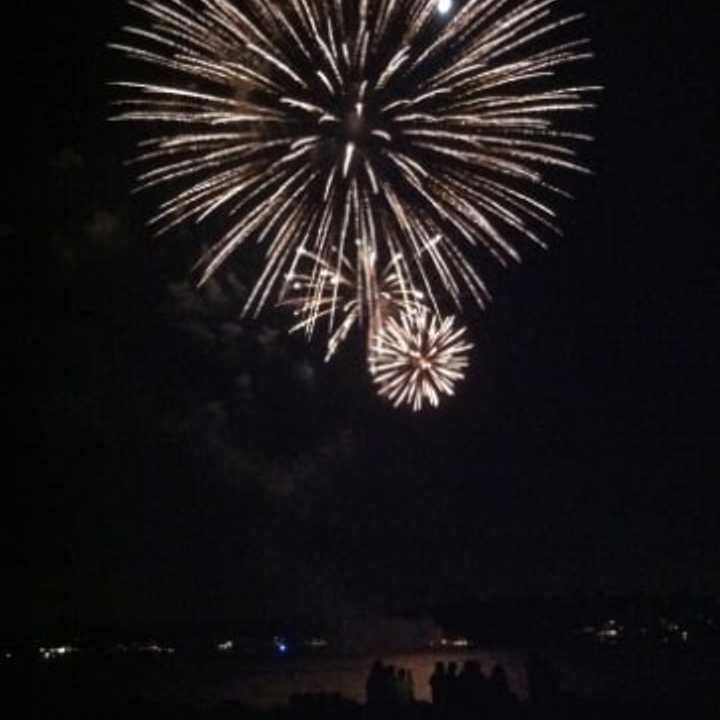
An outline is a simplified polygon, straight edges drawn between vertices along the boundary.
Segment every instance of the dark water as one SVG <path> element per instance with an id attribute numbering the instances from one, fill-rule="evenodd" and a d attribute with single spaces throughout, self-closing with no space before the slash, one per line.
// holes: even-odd
<path id="1" fill-rule="evenodd" d="M 230 658 L 198 660 L 176 657 L 159 659 L 130 657 L 90 661 L 77 657 L 32 666 L 30 670 L 35 691 L 59 701 L 85 699 L 89 702 L 101 699 L 104 703 L 125 702 L 129 700 L 187 703 L 203 709 L 225 702 L 236 702 L 262 709 L 285 705 L 292 695 L 303 693 L 339 693 L 349 699 L 364 702 L 366 676 L 373 659 L 369 657 L 297 659 L 289 658 L 253 663 Z M 720 663 L 704 654 L 657 652 L 630 652 L 590 649 L 555 649 L 543 651 L 560 674 L 563 689 L 583 698 L 593 699 L 610 697 L 652 699 L 660 697 L 666 692 L 697 692 L 697 683 L 720 687 Z M 383 656 L 384 662 L 412 670 L 418 700 L 429 700 L 429 678 L 435 662 L 455 660 L 459 663 L 471 658 L 478 660 L 487 674 L 496 663 L 505 667 L 512 692 L 522 701 L 528 696 L 524 666 L 528 653 L 525 649 L 477 649 L 455 654 L 423 653 Z"/>

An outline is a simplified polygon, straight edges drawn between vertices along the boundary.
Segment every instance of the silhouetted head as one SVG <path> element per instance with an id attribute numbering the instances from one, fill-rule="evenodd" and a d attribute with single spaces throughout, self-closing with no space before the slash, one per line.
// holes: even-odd
<path id="1" fill-rule="evenodd" d="M 453 661 L 451 661 L 448 665 L 448 672 L 450 675 L 454 675 L 457 673 L 458 667 L 457 662 Z"/>

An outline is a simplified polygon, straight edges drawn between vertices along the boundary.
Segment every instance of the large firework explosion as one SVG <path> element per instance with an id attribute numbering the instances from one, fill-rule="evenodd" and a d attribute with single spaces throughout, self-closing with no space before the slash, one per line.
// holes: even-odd
<path id="1" fill-rule="evenodd" d="M 299 281 L 304 289 L 300 324 L 310 334 L 322 317 L 330 333 L 329 355 L 357 321 L 369 322 L 368 345 L 399 312 L 379 313 L 388 271 L 392 276 L 393 296 L 414 303 L 419 296 L 438 318 L 447 301 L 459 308 L 467 295 L 484 307 L 491 296 L 476 267 L 483 254 L 505 264 L 520 257 L 512 242 L 522 238 L 543 245 L 538 229 L 555 227 L 552 210 L 541 198 L 561 192 L 546 180 L 547 168 L 581 169 L 571 145 L 588 137 L 556 128 L 557 115 L 586 108 L 590 87 L 554 86 L 556 69 L 589 57 L 586 40 L 565 40 L 565 29 L 581 16 L 555 16 L 556 0 L 200 0 L 129 0 L 146 16 L 147 26 L 125 28 L 127 43 L 113 45 L 131 58 L 156 67 L 158 82 L 117 82 L 128 94 L 116 119 L 138 121 L 163 130 L 143 143 L 138 159 L 149 167 L 141 175 L 141 188 L 167 184 L 170 193 L 153 222 L 162 233 L 189 219 L 200 221 L 220 213 L 227 223 L 225 231 L 200 260 L 203 283 L 243 244 L 260 244 L 264 253 L 262 268 L 243 310 L 258 313 L 271 299 L 285 300 Z M 355 296 L 349 299 L 342 292 L 350 287 Z"/>

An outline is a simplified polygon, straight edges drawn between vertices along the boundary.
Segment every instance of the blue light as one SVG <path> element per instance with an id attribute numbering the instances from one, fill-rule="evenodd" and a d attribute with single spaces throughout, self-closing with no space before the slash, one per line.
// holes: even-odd
<path id="1" fill-rule="evenodd" d="M 282 654 L 286 653 L 288 649 L 287 645 L 283 643 L 279 643 L 277 647 L 278 651 Z"/>

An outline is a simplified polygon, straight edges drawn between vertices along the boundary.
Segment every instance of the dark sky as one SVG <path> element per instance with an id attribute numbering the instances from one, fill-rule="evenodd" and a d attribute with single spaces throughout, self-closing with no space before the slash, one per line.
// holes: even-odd
<path id="1" fill-rule="evenodd" d="M 284 334 L 287 318 L 275 310 L 253 324 L 238 319 L 247 266 L 241 263 L 200 294 L 193 290 L 189 270 L 199 249 L 213 237 L 213 228 L 187 228 L 159 242 L 143 228 L 155 198 L 132 195 L 132 171 L 121 164 L 131 153 L 132 131 L 107 123 L 111 93 L 104 83 L 126 75 L 124 61 L 104 48 L 127 17 L 124 2 L 50 3 L 14 25 L 19 37 L 9 46 L 7 110 L 19 126 L 5 138 L 10 162 L 9 209 L 0 221 L 5 257 L 11 462 L 8 482 L 6 591 L 27 626 L 48 622 L 87 623 L 140 619 L 299 616 L 322 620 L 357 604 L 394 609 L 470 596 L 689 590 L 720 594 L 720 470 L 717 319 L 720 308 L 720 252 L 717 233 L 718 143 L 717 20 L 697 2 L 614 0 L 567 4 L 589 8 L 588 28 L 598 57 L 584 69 L 588 80 L 605 85 L 598 111 L 584 119 L 598 139 L 584 154 L 596 175 L 564 178 L 576 200 L 559 205 L 565 237 L 546 252 L 527 250 L 523 267 L 491 275 L 496 301 L 487 313 L 471 315 L 475 360 L 457 397 L 436 412 L 417 416 L 392 410 L 372 395 L 358 342 L 348 344 L 330 367 L 322 364 L 322 351 Z"/>

